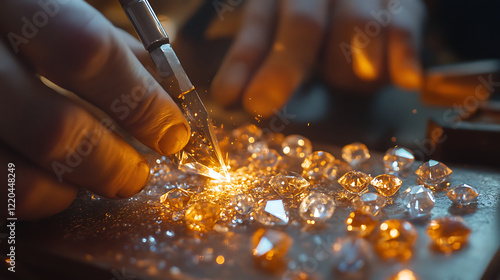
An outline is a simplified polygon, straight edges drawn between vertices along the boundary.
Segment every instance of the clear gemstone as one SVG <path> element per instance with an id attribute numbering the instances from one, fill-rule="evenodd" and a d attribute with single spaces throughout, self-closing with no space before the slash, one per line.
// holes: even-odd
<path id="1" fill-rule="evenodd" d="M 281 159 L 281 157 L 276 150 L 272 149 L 268 149 L 267 151 L 257 154 L 252 154 L 251 161 L 254 166 L 258 169 L 262 171 L 271 172 L 276 170 L 280 163 Z"/>
<path id="2" fill-rule="evenodd" d="M 176 211 L 183 210 L 187 205 L 190 200 L 190 193 L 183 189 L 172 189 L 160 197 L 160 203 Z"/>
<path id="3" fill-rule="evenodd" d="M 402 221 L 394 219 L 385 221 L 379 225 L 373 233 L 373 239 L 375 252 L 383 259 L 386 260 L 393 259 L 403 261 L 410 259 L 413 253 L 413 248 L 418 238 L 418 233 L 412 224 L 406 221 Z"/>
<path id="4" fill-rule="evenodd" d="M 299 213 L 301 217 L 309 224 L 314 224 L 319 222 L 323 222 L 330 218 L 334 212 L 335 208 L 335 204 L 334 200 L 330 197 L 324 194 L 317 192 L 311 192 L 301 203 L 299 207 Z"/>
<path id="5" fill-rule="evenodd" d="M 304 192 L 308 187 L 310 183 L 300 175 L 294 172 L 287 172 L 281 173 L 274 176 L 269 182 L 270 186 L 281 196 L 285 198 L 292 198 Z"/>
<path id="6" fill-rule="evenodd" d="M 321 179 L 326 175 L 325 172 L 326 169 L 334 166 L 335 158 L 330 153 L 322 151 L 316 151 L 305 158 L 301 165 L 303 169 L 303 173 L 306 178 L 311 179 Z"/>
<path id="7" fill-rule="evenodd" d="M 386 205 L 387 201 L 384 197 L 376 193 L 368 192 L 356 197 L 353 201 L 353 205 L 355 208 L 365 212 L 369 213 L 374 216 L 378 214 L 382 208 Z"/>
<path id="8" fill-rule="evenodd" d="M 383 158 L 385 170 L 389 172 L 399 172 L 404 171 L 409 169 L 413 163 L 415 159 L 413 153 L 408 149 L 401 147 L 395 147 L 388 149 Z"/>
<path id="9" fill-rule="evenodd" d="M 382 174 L 375 177 L 371 182 L 371 183 L 378 192 L 386 197 L 394 195 L 399 189 L 401 187 L 402 183 L 401 179 L 393 175 L 386 174 Z"/>
<path id="10" fill-rule="evenodd" d="M 367 174 L 363 172 L 359 171 L 349 171 L 341 177 L 338 181 L 339 184 L 345 188 L 348 192 L 356 194 L 360 194 L 367 191 L 368 190 L 368 186 L 371 180 L 371 177 Z"/>
<path id="11" fill-rule="evenodd" d="M 454 203 L 459 205 L 464 206 L 468 205 L 477 201 L 477 198 L 479 194 L 477 190 L 477 189 L 470 185 L 466 184 L 463 184 L 452 187 L 447 193 L 448 198 Z"/>
<path id="12" fill-rule="evenodd" d="M 333 245 L 333 250 L 336 261 L 335 264 L 335 272 L 343 279 L 352 279 L 351 276 L 359 276 L 354 279 L 367 279 L 369 272 L 369 266 L 373 258 L 373 253 L 372 248 L 369 242 L 362 238 L 344 237 L 336 240 Z"/>
<path id="13" fill-rule="evenodd" d="M 263 135 L 262 129 L 256 126 L 251 124 L 247 124 L 239 127 L 233 130 L 231 134 L 234 139 L 234 144 L 236 149 L 242 149 L 246 150 L 250 144 L 252 144 L 261 140 Z"/>
<path id="14" fill-rule="evenodd" d="M 415 173 L 418 177 L 420 183 L 428 185 L 431 187 L 436 187 L 443 183 L 447 181 L 449 177 L 452 173 L 452 170 L 442 163 L 438 161 L 433 160 L 429 160 L 429 161 L 423 164 L 417 169 Z"/>
<path id="15" fill-rule="evenodd" d="M 352 167 L 347 163 L 343 161 L 339 160 L 335 160 L 333 165 L 326 168 L 325 171 L 325 177 L 332 181 L 336 180 L 345 174 L 350 171 L 352 171 Z"/>
<path id="16" fill-rule="evenodd" d="M 289 220 L 289 214 L 287 209 L 284 204 L 283 200 L 260 200 L 255 210 L 255 219 L 264 225 L 269 226 L 282 226 L 288 224 Z"/>
<path id="17" fill-rule="evenodd" d="M 282 144 L 283 153 L 287 156 L 295 158 L 303 159 L 307 156 L 312 153 L 312 145 L 310 140 L 302 136 L 298 135 L 288 135 L 284 140 Z"/>
<path id="18" fill-rule="evenodd" d="M 238 194 L 234 196 L 233 196 L 230 202 L 230 206 L 235 210 L 235 212 L 241 215 L 246 215 L 250 213 L 254 209 L 255 203 L 255 202 L 252 196 L 248 194 Z"/>
<path id="19" fill-rule="evenodd" d="M 348 232 L 353 233 L 361 237 L 365 237 L 369 235 L 375 228 L 378 224 L 378 221 L 375 220 L 372 215 L 360 210 L 356 210 L 351 213 L 345 221 L 347 228 Z"/>
<path id="20" fill-rule="evenodd" d="M 427 232 L 431 239 L 433 240 L 435 249 L 447 253 L 461 249 L 465 243 L 467 243 L 471 230 L 466 224 L 462 217 L 454 216 L 449 217 L 445 217 L 434 220 L 431 221 L 427 230 Z"/>
<path id="21" fill-rule="evenodd" d="M 219 205 L 215 203 L 211 202 L 202 201 L 191 205 L 185 212 L 185 218 L 186 224 L 190 229 L 201 232 L 206 232 L 211 230 L 219 219 L 220 217 L 221 210 Z"/>
<path id="22" fill-rule="evenodd" d="M 257 156 L 262 153 L 264 153 L 268 152 L 269 149 L 266 142 L 262 141 L 258 141 L 248 145 L 247 150 L 248 152 L 252 157 Z"/>
<path id="23" fill-rule="evenodd" d="M 354 142 L 343 147 L 342 150 L 342 158 L 352 166 L 356 166 L 370 159 L 370 154 L 368 149 L 366 145 L 358 142 Z"/>
<path id="24" fill-rule="evenodd" d="M 434 196 L 431 190 L 427 189 L 422 185 L 417 185 L 409 188 L 402 193 L 401 198 L 404 206 L 405 206 L 408 213 L 412 218 L 417 218 L 424 217 L 430 214 L 430 212 L 434 206 L 435 200 Z"/>
<path id="25" fill-rule="evenodd" d="M 253 234 L 252 238 L 253 250 L 252 254 L 257 264 L 262 267 L 268 269 L 272 269 L 272 266 L 279 264 L 279 261 L 285 257 L 289 250 L 293 242 L 293 240 L 287 233 L 270 229 L 266 229 L 260 228 Z"/>

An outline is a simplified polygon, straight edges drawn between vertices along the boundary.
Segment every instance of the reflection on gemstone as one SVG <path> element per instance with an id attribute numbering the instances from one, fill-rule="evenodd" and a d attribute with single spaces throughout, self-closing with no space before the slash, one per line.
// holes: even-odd
<path id="1" fill-rule="evenodd" d="M 252 196 L 248 194 L 238 194 L 234 196 L 233 197 L 230 202 L 230 206 L 235 210 L 235 212 L 241 215 L 246 215 L 253 211 L 255 204 L 255 202 Z"/>
<path id="2" fill-rule="evenodd" d="M 369 158 L 370 160 L 370 154 L 368 149 L 365 144 L 360 143 L 358 142 L 354 142 L 343 147 L 342 150 L 342 158 L 352 166 L 356 166 L 367 161 Z"/>
<path id="3" fill-rule="evenodd" d="M 351 212 L 348 218 L 346 219 L 345 223 L 347 226 L 347 231 L 361 237 L 365 237 L 369 235 L 375 228 L 378 224 L 378 221 L 375 220 L 372 215 L 365 212 L 358 210 L 354 210 L 356 211 Z"/>
<path id="4" fill-rule="evenodd" d="M 278 167 L 281 160 L 281 156 L 273 149 L 268 149 L 260 153 L 253 153 L 251 156 L 251 160 L 252 164 L 260 170 L 267 172 L 269 172 L 276 171 L 277 167 Z"/>
<path id="5" fill-rule="evenodd" d="M 309 224 L 314 224 L 319 222 L 323 222 L 330 218 L 334 212 L 335 208 L 335 203 L 332 198 L 324 194 L 317 192 L 311 192 L 301 203 L 299 207 L 299 213 L 301 217 Z"/>
<path id="6" fill-rule="evenodd" d="M 402 202 L 408 213 L 411 218 L 420 218 L 428 216 L 433 207 L 434 207 L 435 199 L 432 191 L 421 185 L 411 187 L 406 190 L 401 194 L 401 198 Z"/>
<path id="7" fill-rule="evenodd" d="M 262 139 L 263 134 L 262 129 L 256 126 L 251 124 L 246 124 L 248 125 L 243 125 L 235 129 L 231 133 L 233 139 L 233 143 L 234 149 L 243 150 L 247 150 L 250 144 L 256 143 Z"/>
<path id="8" fill-rule="evenodd" d="M 283 232 L 270 229 L 264 229 L 260 228 L 253 234 L 252 238 L 253 250 L 252 252 L 256 265 L 261 268 L 268 270 L 274 270 L 279 269 L 277 266 L 281 265 L 281 262 L 288 252 L 292 244 L 293 240 L 289 235 Z"/>
<path id="9" fill-rule="evenodd" d="M 413 163 L 415 159 L 413 153 L 408 149 L 401 147 L 395 147 L 388 149 L 383 158 L 384 166 L 386 172 L 401 172 L 409 169 Z"/>
<path id="10" fill-rule="evenodd" d="M 363 194 L 359 196 L 355 197 L 353 201 L 353 205 L 355 208 L 368 213 L 374 216 L 378 214 L 382 208 L 386 206 L 387 199 L 382 196 L 376 193 L 368 192 Z"/>
<path id="11" fill-rule="evenodd" d="M 479 194 L 476 188 L 468 184 L 462 184 L 455 186 L 452 188 L 447 192 L 447 196 L 453 203 L 461 206 L 465 206 L 476 202 Z"/>
<path id="12" fill-rule="evenodd" d="M 371 181 L 371 183 L 378 192 L 386 197 L 394 195 L 399 189 L 402 184 L 402 180 L 397 177 L 393 175 L 386 174 L 382 174 L 377 176 Z"/>
<path id="13" fill-rule="evenodd" d="M 264 225 L 269 226 L 283 226 L 289 223 L 289 215 L 287 210 L 282 200 L 261 200 L 258 204 L 255 210 L 255 219 Z"/>
<path id="14" fill-rule="evenodd" d="M 215 203 L 211 202 L 202 201 L 191 205 L 185 212 L 185 221 L 187 226 L 192 230 L 202 232 L 206 232 L 211 230 L 219 219 L 220 217 L 221 210 L 219 205 Z"/>
<path id="15" fill-rule="evenodd" d="M 292 198 L 304 192 L 308 187 L 311 184 L 300 175 L 294 172 L 285 172 L 274 176 L 269 182 L 270 186 L 282 197 L 287 198 Z"/>
<path id="16" fill-rule="evenodd" d="M 301 165 L 303 169 L 303 174 L 305 178 L 310 179 L 321 179 L 326 175 L 325 172 L 327 168 L 333 167 L 335 163 L 335 159 L 330 153 L 322 151 L 316 151 L 305 158 Z"/>
<path id="17" fill-rule="evenodd" d="M 431 221 L 427 230 L 428 235 L 430 236 L 434 243 L 434 248 L 445 253 L 449 253 L 460 249 L 467 243 L 471 230 L 466 224 L 462 217 L 454 216 L 449 217 L 445 217 L 437 219 Z"/>
<path id="18" fill-rule="evenodd" d="M 371 180 L 371 177 L 367 174 L 363 172 L 359 171 L 349 171 L 341 177 L 338 181 L 339 184 L 344 187 L 344 189 L 351 193 L 356 194 L 360 194 L 367 191 L 368 190 L 368 186 Z"/>
<path id="19" fill-rule="evenodd" d="M 284 140 L 282 144 L 282 150 L 285 155 L 289 157 L 303 159 L 307 156 L 312 153 L 312 145 L 309 139 L 299 135 L 288 135 Z"/>
<path id="20" fill-rule="evenodd" d="M 452 173 L 452 170 L 442 163 L 438 161 L 433 160 L 429 160 L 429 161 L 423 164 L 417 169 L 415 173 L 418 177 L 418 182 L 432 188 L 438 188 L 441 184 L 446 182 L 449 178 Z"/>
<path id="21" fill-rule="evenodd" d="M 373 239 L 375 252 L 384 260 L 393 260 L 405 261 L 411 258 L 413 251 L 413 247 L 417 240 L 418 236 L 417 232 L 411 223 L 394 219 L 382 222 L 373 233 Z"/>

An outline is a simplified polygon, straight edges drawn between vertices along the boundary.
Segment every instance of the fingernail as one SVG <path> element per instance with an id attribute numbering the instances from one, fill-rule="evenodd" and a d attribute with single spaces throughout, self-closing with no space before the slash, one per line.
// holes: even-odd
<path id="1" fill-rule="evenodd" d="M 188 143 L 190 136 L 190 130 L 186 123 L 179 123 L 168 128 L 163 137 L 159 142 L 159 149 L 163 155 L 169 155 L 175 153 L 179 151 Z"/>
<path id="2" fill-rule="evenodd" d="M 127 198 L 132 196 L 141 191 L 146 185 L 149 179 L 150 173 L 150 168 L 149 163 L 145 160 L 143 160 L 138 163 L 136 167 L 130 176 L 129 182 L 127 182 L 127 187 L 120 189 L 116 194 L 116 198 Z"/>
<path id="3" fill-rule="evenodd" d="M 245 63 L 239 62 L 234 62 L 218 73 L 214 79 L 212 86 L 212 93 L 218 102 L 225 106 L 230 105 L 238 101 L 241 93 L 247 81 L 249 72 L 248 67 Z"/>

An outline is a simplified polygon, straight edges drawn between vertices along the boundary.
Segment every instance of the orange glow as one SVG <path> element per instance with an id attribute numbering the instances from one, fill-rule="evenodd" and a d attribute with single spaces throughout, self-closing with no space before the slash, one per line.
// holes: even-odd
<path id="1" fill-rule="evenodd" d="M 373 44 L 369 44 L 369 45 L 362 48 L 356 46 L 356 41 L 354 35 L 351 41 L 352 51 L 353 49 L 352 56 L 352 65 L 354 73 L 360 78 L 367 81 L 371 81 L 377 78 L 378 76 L 377 70 L 372 60 L 369 56 L 367 52 L 367 48 L 372 47 Z"/>
<path id="2" fill-rule="evenodd" d="M 217 256 L 216 260 L 217 264 L 221 265 L 222 264 L 226 261 L 225 260 L 224 256 L 220 255 L 218 256 Z"/>

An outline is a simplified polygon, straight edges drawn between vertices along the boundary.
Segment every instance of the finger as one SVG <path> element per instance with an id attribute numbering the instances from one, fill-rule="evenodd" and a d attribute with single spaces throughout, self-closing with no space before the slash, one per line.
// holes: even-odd
<path id="1" fill-rule="evenodd" d="M 14 216 L 21 220 L 44 218 L 58 213 L 66 209 L 74 199 L 79 189 L 65 182 L 58 182 L 55 176 L 38 168 L 28 161 L 9 150 L 4 146 L 0 144 L 0 166 L 2 166 L 2 173 L 8 172 L 1 177 L 13 179 L 11 186 L 1 188 L 0 192 L 3 198 L 13 198 L 7 202 L 12 205 L 14 210 L 14 215 L 10 215 L 3 210 L 1 216 Z M 9 195 L 9 188 L 11 188 L 13 195 Z M 8 164 L 14 164 L 9 168 Z"/>
<path id="2" fill-rule="evenodd" d="M 366 0 L 337 0 L 333 8 L 333 15 L 330 32 L 327 36 L 329 38 L 323 61 L 323 68 L 326 79 L 335 87 L 358 93 L 373 92 L 387 83 L 387 66 L 385 62 L 387 58 L 387 48 L 386 44 L 387 30 L 385 22 L 382 24 L 374 18 L 373 14 L 384 9 L 380 1 Z"/>
<path id="3" fill-rule="evenodd" d="M 216 101 L 225 106 L 231 105 L 240 100 L 243 92 L 251 77 L 264 58 L 271 46 L 277 9 L 277 0 L 254 0 L 247 2 L 246 10 L 242 25 L 242 28 L 230 49 L 212 83 L 211 92 Z"/>
<path id="4" fill-rule="evenodd" d="M 0 43 L 0 86 L 1 90 L 0 95 L 0 140 L 26 158 L 32 160 L 35 164 L 56 175 L 59 181 L 67 180 L 75 185 L 87 188 L 94 192 L 107 197 L 128 197 L 139 191 L 145 184 L 149 175 L 149 168 L 146 160 L 122 139 L 84 109 L 60 95 L 53 92 L 42 84 L 35 76 L 27 72 L 10 54 L 4 45 Z"/>
<path id="5" fill-rule="evenodd" d="M 251 81 L 243 97 L 243 105 L 248 112 L 265 117 L 271 116 L 274 111 L 282 107 L 288 100 L 293 92 L 302 81 L 305 75 L 311 68 L 317 56 L 323 38 L 326 22 L 326 13 L 328 9 L 328 0 L 290 0 L 281 2 L 280 13 L 280 19 L 276 39 L 271 51 Z"/>
<path id="6" fill-rule="evenodd" d="M 422 27 L 425 16 L 425 5 L 420 1 L 404 1 L 398 4 L 388 4 L 387 9 L 393 16 L 389 32 L 388 48 L 389 60 L 389 69 L 392 82 L 400 87 L 408 89 L 416 89 L 420 87 L 422 78 L 422 71 L 419 57 L 419 53 L 421 42 Z"/>
<path id="7" fill-rule="evenodd" d="M 145 49 L 141 42 L 129 33 L 121 29 L 115 29 L 116 34 L 117 34 L 124 44 L 126 44 L 141 63 L 148 71 L 150 74 L 155 75 L 156 69 L 154 63 L 150 57 L 149 53 Z"/>
<path id="8" fill-rule="evenodd" d="M 0 22 L 14 49 L 20 52 L 37 72 L 59 85 L 76 93 L 108 114 L 140 141 L 162 154 L 170 154 L 179 150 L 189 141 L 189 127 L 180 110 L 168 95 L 147 71 L 129 49 L 116 34 L 114 26 L 88 4 L 83 1 L 65 1 L 63 5 L 56 1 L 47 1 L 21 0 L 5 2 L 0 13 Z M 18 41 L 12 40 L 13 33 L 17 35 Z M 52 3 L 49 8 L 40 3 Z"/>

